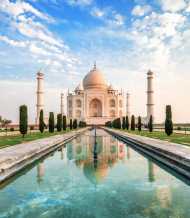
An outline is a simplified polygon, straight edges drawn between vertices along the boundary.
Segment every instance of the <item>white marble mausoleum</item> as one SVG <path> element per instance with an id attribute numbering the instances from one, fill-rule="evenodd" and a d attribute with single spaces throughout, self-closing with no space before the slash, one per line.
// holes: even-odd
<path id="1" fill-rule="evenodd" d="M 117 117 L 126 116 L 126 98 L 125 93 L 116 89 L 111 85 L 109 85 L 105 79 L 103 74 L 100 70 L 96 68 L 96 65 L 94 65 L 93 69 L 86 75 L 81 83 L 75 89 L 73 93 L 68 93 L 67 100 L 67 113 L 68 118 L 86 121 L 88 125 L 89 124 L 96 124 L 103 125 L 107 121 L 112 120 Z"/>

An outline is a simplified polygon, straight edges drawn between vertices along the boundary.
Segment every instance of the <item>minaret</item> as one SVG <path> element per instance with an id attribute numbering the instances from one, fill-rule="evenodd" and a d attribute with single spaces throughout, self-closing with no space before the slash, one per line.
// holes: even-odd
<path id="1" fill-rule="evenodd" d="M 64 113 L 64 93 L 61 93 L 61 101 L 60 108 L 60 112 L 62 115 L 63 117 Z"/>
<path id="2" fill-rule="evenodd" d="M 154 79 L 153 73 L 150 69 L 147 74 L 147 122 L 149 121 L 151 114 L 154 120 L 154 97 L 153 82 L 153 77 Z"/>
<path id="3" fill-rule="evenodd" d="M 37 113 L 36 120 L 36 124 L 40 123 L 39 122 L 40 111 L 43 110 L 44 110 L 44 74 L 40 72 L 38 72 L 37 75 L 37 102 L 36 107 Z"/>
<path id="4" fill-rule="evenodd" d="M 126 114 L 128 117 L 130 121 L 130 93 L 127 93 L 126 96 Z"/>

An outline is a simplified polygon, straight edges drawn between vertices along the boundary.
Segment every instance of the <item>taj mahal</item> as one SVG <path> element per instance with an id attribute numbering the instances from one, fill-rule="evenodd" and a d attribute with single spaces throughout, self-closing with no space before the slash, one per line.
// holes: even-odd
<path id="1" fill-rule="evenodd" d="M 108 84 L 103 74 L 96 66 L 95 63 L 93 67 L 86 75 L 73 92 L 69 92 L 66 94 L 61 93 L 60 109 L 60 113 L 67 115 L 67 119 L 76 119 L 79 121 L 85 121 L 89 125 L 104 125 L 106 121 L 110 121 L 118 117 L 122 118 L 124 115 L 130 117 L 131 113 L 130 108 L 130 94 L 125 92 L 121 90 L 116 89 L 112 84 Z M 148 121 L 151 115 L 154 117 L 154 103 L 153 98 L 154 94 L 153 87 L 153 72 L 149 70 L 147 74 L 147 115 L 145 119 Z M 44 110 L 44 74 L 38 71 L 37 76 L 37 106 L 36 124 L 39 119 L 40 110 Z M 65 104 L 65 95 L 66 97 L 66 107 Z"/>

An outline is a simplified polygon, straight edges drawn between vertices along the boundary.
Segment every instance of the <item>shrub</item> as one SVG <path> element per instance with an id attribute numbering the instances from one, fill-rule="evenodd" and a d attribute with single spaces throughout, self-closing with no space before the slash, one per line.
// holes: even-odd
<path id="1" fill-rule="evenodd" d="M 172 116 L 171 105 L 167 105 L 166 108 L 166 113 L 165 128 L 165 132 L 169 137 L 173 132 L 173 127 Z"/>
<path id="2" fill-rule="evenodd" d="M 111 128 L 112 126 L 112 122 L 111 121 L 107 121 L 105 124 L 105 126 Z"/>
<path id="3" fill-rule="evenodd" d="M 43 110 L 40 110 L 39 124 L 39 129 L 42 134 L 44 131 L 45 126 L 44 123 L 44 119 Z"/>
<path id="4" fill-rule="evenodd" d="M 116 120 L 116 128 L 121 129 L 121 120 L 122 119 L 118 118 Z"/>
<path id="5" fill-rule="evenodd" d="M 55 124 L 54 118 L 54 114 L 55 113 L 51 112 L 49 114 L 49 132 L 52 133 L 54 132 Z"/>
<path id="6" fill-rule="evenodd" d="M 148 124 L 148 126 L 149 132 L 153 132 L 153 118 L 151 114 Z"/>
<path id="7" fill-rule="evenodd" d="M 131 120 L 131 130 L 134 131 L 135 129 L 135 117 L 136 116 L 132 115 Z"/>
<path id="8" fill-rule="evenodd" d="M 84 121 L 80 121 L 79 124 L 80 129 L 81 128 L 86 127 L 86 122 Z"/>
<path id="9" fill-rule="evenodd" d="M 14 128 L 12 127 L 11 126 L 10 131 L 14 131 Z"/>
<path id="10" fill-rule="evenodd" d="M 139 115 L 138 120 L 138 121 L 137 128 L 138 126 L 138 131 L 141 131 L 142 126 L 141 117 Z"/>
<path id="11" fill-rule="evenodd" d="M 129 117 L 127 115 L 125 121 L 126 127 L 125 127 L 128 131 L 129 129 Z"/>
<path id="12" fill-rule="evenodd" d="M 114 128 L 121 129 L 121 119 L 119 118 L 117 118 L 112 121 L 112 125 Z"/>
<path id="13" fill-rule="evenodd" d="M 70 124 L 69 125 L 71 131 L 73 128 L 73 123 L 71 118 L 70 120 Z"/>
<path id="14" fill-rule="evenodd" d="M 27 107 L 26 105 L 22 105 L 21 107 L 20 105 L 20 109 L 19 124 L 19 128 L 20 132 L 23 136 L 24 138 L 25 134 L 27 134 L 28 124 L 28 118 Z"/>
<path id="15" fill-rule="evenodd" d="M 59 133 L 62 129 L 63 125 L 62 114 L 58 114 L 57 117 L 57 130 Z"/>
<path id="16" fill-rule="evenodd" d="M 77 129 L 78 126 L 77 119 L 74 119 L 73 124 L 73 129 Z"/>
<path id="17" fill-rule="evenodd" d="M 115 118 L 112 122 L 112 127 L 115 128 L 116 128 L 116 126 L 115 121 L 116 123 Z"/>
<path id="18" fill-rule="evenodd" d="M 63 117 L 63 130 L 66 130 L 67 126 L 67 119 L 65 115 Z"/>
<path id="19" fill-rule="evenodd" d="M 122 119 L 122 129 L 125 129 L 126 127 L 126 118 L 124 116 Z"/>

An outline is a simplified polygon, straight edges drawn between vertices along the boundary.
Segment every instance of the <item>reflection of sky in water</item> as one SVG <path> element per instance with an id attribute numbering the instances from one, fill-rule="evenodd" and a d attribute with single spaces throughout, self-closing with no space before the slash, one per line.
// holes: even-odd
<path id="1" fill-rule="evenodd" d="M 32 169 L 28 171 L 23 175 L 19 177 L 0 191 L 0 217 L 78 217 L 85 217 L 89 218 L 98 217 L 129 217 L 133 218 L 148 217 L 153 217 L 163 218 L 172 217 L 188 218 L 190 213 L 189 204 L 190 191 L 188 186 L 142 156 L 127 146 L 106 134 L 106 133 L 98 129 L 97 136 L 96 147 L 94 144 L 93 132 L 88 132 L 83 136 L 77 138 L 43 161 L 39 163 Z"/>

